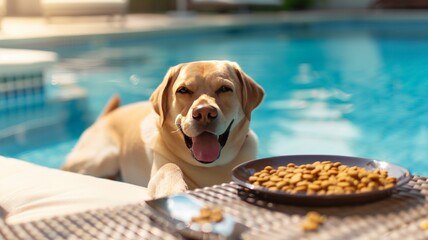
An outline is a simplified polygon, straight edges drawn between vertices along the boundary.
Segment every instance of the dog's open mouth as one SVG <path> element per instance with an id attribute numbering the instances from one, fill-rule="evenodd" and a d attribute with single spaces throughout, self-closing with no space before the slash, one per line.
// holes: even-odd
<path id="1" fill-rule="evenodd" d="M 195 137 L 190 137 L 185 134 L 180 126 L 178 125 L 179 128 L 184 137 L 185 143 L 191 152 L 194 158 L 198 161 L 205 164 L 212 163 L 220 157 L 221 150 L 225 145 L 228 139 L 231 127 L 234 121 L 232 120 L 228 127 L 224 133 L 218 136 L 209 132 L 204 132 L 199 135 Z"/>

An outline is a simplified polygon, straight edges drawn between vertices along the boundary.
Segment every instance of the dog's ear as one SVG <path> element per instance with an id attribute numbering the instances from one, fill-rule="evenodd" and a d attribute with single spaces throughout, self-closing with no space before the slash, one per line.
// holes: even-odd
<path id="1" fill-rule="evenodd" d="M 150 100 L 155 111 L 160 117 L 161 125 L 162 126 L 166 117 L 168 111 L 169 111 L 168 107 L 168 103 L 169 99 L 170 89 L 177 77 L 180 71 L 184 64 L 181 64 L 170 68 L 166 74 L 162 82 L 155 90 L 152 94 L 150 98 Z"/>
<path id="2" fill-rule="evenodd" d="M 264 91 L 261 86 L 256 83 L 253 79 L 241 70 L 240 66 L 236 63 L 232 62 L 231 65 L 232 65 L 239 80 L 241 85 L 241 91 L 242 99 L 241 99 L 244 112 L 247 119 L 250 120 L 252 110 L 256 108 L 260 104 L 263 99 L 264 95 Z"/>

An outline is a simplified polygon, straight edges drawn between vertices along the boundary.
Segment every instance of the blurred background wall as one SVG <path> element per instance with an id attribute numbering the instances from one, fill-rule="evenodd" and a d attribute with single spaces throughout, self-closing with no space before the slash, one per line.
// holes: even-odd
<path id="1" fill-rule="evenodd" d="M 294 10 L 317 9 L 339 9 L 362 8 L 366 8 L 375 0 L 283 0 L 282 6 L 247 6 L 246 10 L 263 11 Z M 176 0 L 129 0 L 129 13 L 163 13 L 177 9 L 176 8 Z M 41 16 L 40 0 L 6 0 L 7 8 L 7 16 Z M 193 10 L 212 12 L 223 12 L 240 10 L 240 8 L 236 6 L 229 6 L 222 4 L 214 4 L 210 3 L 204 4 L 195 4 L 190 0 L 188 0 L 188 9 Z"/>

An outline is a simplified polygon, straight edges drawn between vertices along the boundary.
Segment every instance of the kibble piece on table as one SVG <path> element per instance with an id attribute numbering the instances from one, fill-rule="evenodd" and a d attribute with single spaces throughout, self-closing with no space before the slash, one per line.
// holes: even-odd
<path id="1" fill-rule="evenodd" d="M 369 170 L 355 166 L 350 167 L 337 162 L 326 161 L 320 162 L 318 161 L 311 164 L 298 165 L 291 163 L 286 166 L 281 166 L 275 169 L 271 166 L 267 166 L 262 170 L 253 174 L 248 180 L 252 185 L 263 187 L 273 191 L 282 191 L 290 193 L 300 193 L 326 195 L 339 194 L 347 194 L 373 191 L 386 189 L 394 187 L 397 182 L 397 178 L 389 176 L 387 170 Z"/>
<path id="2" fill-rule="evenodd" d="M 301 226 L 304 231 L 313 231 L 318 230 L 318 229 L 326 220 L 326 218 L 318 213 L 314 211 L 311 211 L 307 213 L 307 214 L 304 221 Z"/>
<path id="3" fill-rule="evenodd" d="M 423 230 L 428 230 L 428 219 L 421 221 L 419 225 L 420 229 Z"/>

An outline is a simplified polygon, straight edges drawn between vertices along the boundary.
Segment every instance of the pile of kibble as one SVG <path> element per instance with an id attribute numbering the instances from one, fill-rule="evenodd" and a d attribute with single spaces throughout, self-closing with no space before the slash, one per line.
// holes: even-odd
<path id="1" fill-rule="evenodd" d="M 300 193 L 325 195 L 340 194 L 347 194 L 365 192 L 369 192 L 375 190 L 381 190 L 394 187 L 397 181 L 395 177 L 388 176 L 387 170 L 369 170 L 355 166 L 349 167 L 338 162 L 324 161 L 322 162 L 318 161 L 311 164 L 298 165 L 290 163 L 286 166 L 281 166 L 275 169 L 271 166 L 267 166 L 262 170 L 249 177 L 249 182 L 254 185 L 264 187 L 273 191 L 282 191 L 290 193 Z"/>
<path id="2" fill-rule="evenodd" d="M 223 214 L 221 209 L 220 208 L 216 208 L 202 207 L 200 210 L 199 215 L 197 216 L 192 217 L 191 222 L 194 223 L 202 224 L 209 223 L 217 223 L 222 221 L 223 219 Z"/>

